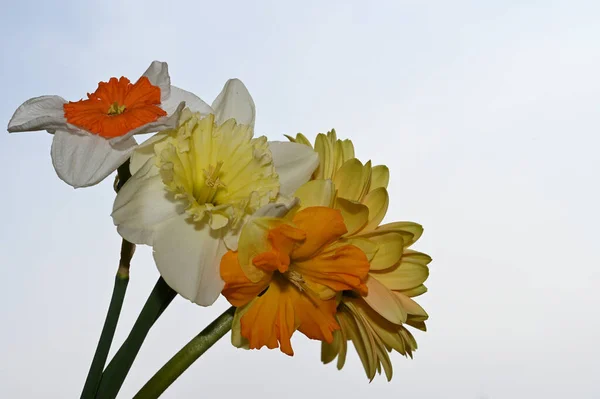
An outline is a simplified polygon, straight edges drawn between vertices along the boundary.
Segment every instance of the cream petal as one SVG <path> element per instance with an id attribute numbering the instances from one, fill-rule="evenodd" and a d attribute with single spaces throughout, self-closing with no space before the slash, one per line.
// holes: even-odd
<path id="1" fill-rule="evenodd" d="M 311 148 L 305 145 L 296 143 L 274 141 L 276 142 L 269 142 L 269 148 L 271 152 L 276 172 L 279 176 L 280 186 L 280 192 L 284 195 L 291 195 L 301 186 L 308 181 L 319 162 L 318 154 Z"/>
<path id="2" fill-rule="evenodd" d="M 250 94 L 244 84 L 238 79 L 229 79 L 226 83 L 221 92 L 213 102 L 211 107 L 214 111 L 216 123 L 221 124 L 227 120 L 233 118 L 240 124 L 254 126 L 255 118 L 255 104 Z"/>
<path id="3" fill-rule="evenodd" d="M 77 134 L 70 131 L 60 129 L 56 131 L 53 139 L 51 151 L 52 163 L 59 177 L 68 184 L 76 188 L 92 186 L 100 182 L 114 171 L 129 158 L 130 154 L 137 145 L 133 137 L 116 147 L 111 146 L 108 141 L 101 137 L 82 131 Z"/>
<path id="4" fill-rule="evenodd" d="M 63 106 L 67 101 L 58 96 L 40 96 L 28 100 L 18 107 L 9 122 L 8 127 L 8 132 L 18 132 L 44 130 L 54 133 L 55 130 L 67 128 L 67 124 L 64 114 Z"/>
<path id="5" fill-rule="evenodd" d="M 181 102 L 185 102 L 185 107 L 190 109 L 193 112 L 197 112 L 203 115 L 207 115 L 213 112 L 211 107 L 201 99 L 192 93 L 177 87 L 171 85 L 170 95 L 169 97 L 161 101 L 161 108 L 170 115 L 176 111 Z"/>
<path id="6" fill-rule="evenodd" d="M 153 253 L 156 264 L 161 275 L 169 286 L 185 298 L 201 306 L 211 306 L 219 295 L 224 286 L 219 270 L 221 258 L 227 251 L 221 236 L 222 232 L 213 230 L 205 223 L 201 224 L 189 223 L 187 215 L 182 214 L 166 222 L 156 231 L 153 248 Z"/>
<path id="7" fill-rule="evenodd" d="M 130 172 L 133 176 L 149 159 L 155 157 L 154 144 L 155 144 L 169 137 L 168 133 L 159 132 L 155 134 L 145 141 L 139 145 L 131 155 L 130 162 Z"/>
<path id="8" fill-rule="evenodd" d="M 300 203 L 301 209 L 314 206 L 322 206 L 331 207 L 335 193 L 335 188 L 331 180 L 318 179 L 320 180 L 313 180 L 309 181 L 300 187 L 294 194 L 298 199 Z"/>
<path id="9" fill-rule="evenodd" d="M 370 274 L 366 284 L 368 288 L 368 295 L 364 297 L 365 302 L 374 310 L 387 320 L 395 324 L 401 324 L 406 322 L 407 313 L 398 297 L 380 281 L 371 274 Z"/>
<path id="10" fill-rule="evenodd" d="M 147 77 L 152 85 L 160 87 L 161 93 L 161 102 L 169 98 L 171 94 L 171 85 L 170 78 L 168 70 L 168 64 L 165 62 L 153 61 L 145 72 L 142 76 Z"/>
<path id="11" fill-rule="evenodd" d="M 166 222 L 184 213 L 185 205 L 173 199 L 172 195 L 166 190 L 161 178 L 158 168 L 154 164 L 154 159 L 149 159 L 145 165 L 134 174 L 121 189 L 117 195 L 114 204 L 112 213 L 113 221 L 120 235 L 131 243 L 153 245 L 156 231 Z"/>

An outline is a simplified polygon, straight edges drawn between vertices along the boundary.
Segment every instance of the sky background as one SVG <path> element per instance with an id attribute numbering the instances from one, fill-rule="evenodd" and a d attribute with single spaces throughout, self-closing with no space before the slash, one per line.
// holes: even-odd
<path id="1" fill-rule="evenodd" d="M 301 131 L 311 138 L 334 127 L 340 137 L 353 139 L 358 158 L 391 167 L 390 207 L 385 221 L 409 220 L 421 223 L 426 231 L 414 248 L 433 256 L 427 294 L 417 299 L 429 313 L 428 333 L 414 332 L 420 347 L 412 360 L 393 354 L 394 378 L 389 384 L 382 375 L 369 383 L 353 348 L 343 371 L 320 363 L 320 344 L 295 334 L 293 359 L 275 351 L 242 351 L 223 338 L 166 391 L 163 398 L 235 397 L 346 398 L 380 397 L 474 399 L 599 398 L 600 387 L 594 379 L 600 369 L 600 323 L 599 184 L 600 3 L 593 1 L 304 1 L 300 2 L 106 1 L 19 1 L 3 4 L 0 28 L 0 119 L 5 127 L 15 109 L 28 98 L 52 93 L 76 101 L 113 75 L 137 79 L 153 59 L 168 61 L 173 84 L 193 92 L 210 103 L 229 77 L 243 79 L 257 104 L 256 133 L 274 139 Z M 113 199 L 112 176 L 93 188 L 73 190 L 56 177 L 49 155 L 52 136 L 44 132 L 0 134 L 1 205 L 0 243 L 0 398 L 78 398 L 102 327 L 118 261 L 120 241 L 110 215 Z M 201 308 L 178 296 L 150 333 L 119 396 L 128 399 L 179 349 L 228 306 L 223 297 L 211 308 Z M 127 335 L 158 275 L 148 247 L 139 247 L 133 261 L 130 284 L 112 353 Z"/>

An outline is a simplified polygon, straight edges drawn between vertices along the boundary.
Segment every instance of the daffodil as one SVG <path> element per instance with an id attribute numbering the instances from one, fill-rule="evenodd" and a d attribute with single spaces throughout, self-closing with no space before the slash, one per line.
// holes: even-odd
<path id="1" fill-rule="evenodd" d="M 8 132 L 17 132 L 45 130 L 54 135 L 51 150 L 52 163 L 59 177 L 68 184 L 74 187 L 84 187 L 96 184 L 113 172 L 126 160 L 137 145 L 132 135 L 151 132 L 174 127 L 185 104 L 196 111 L 205 111 L 211 108 L 193 94 L 171 85 L 167 63 L 154 61 L 142 76 L 133 84 L 125 77 L 111 79 L 107 82 L 100 82 L 96 91 L 87 95 L 87 99 L 74 102 L 69 102 L 56 95 L 31 98 L 18 107 L 8 125 Z"/>
<path id="2" fill-rule="evenodd" d="M 308 207 L 297 212 L 293 211 L 284 218 L 255 218 L 245 225 L 241 233 L 238 250 L 227 252 L 221 262 L 221 275 L 225 282 L 223 294 L 231 304 L 237 307 L 232 329 L 232 338 L 235 345 L 259 350 L 263 345 L 271 349 L 279 347 L 282 352 L 293 355 L 290 338 L 297 329 L 310 338 L 332 343 L 334 338 L 333 332 L 341 328 L 335 318 L 337 302 L 336 295 L 343 290 L 354 290 L 365 294 L 367 289 L 365 282 L 369 266 L 366 255 L 356 246 L 340 243 L 340 239 L 347 231 L 342 215 L 338 210 L 325 207 Z"/>
<path id="3" fill-rule="evenodd" d="M 121 236 L 133 243 L 151 245 L 157 267 L 167 283 L 181 295 L 200 305 L 207 306 L 213 303 L 221 292 L 224 283 L 219 275 L 220 258 L 229 250 L 235 250 L 241 229 L 251 216 L 267 216 L 286 207 L 289 195 L 310 178 L 318 163 L 318 156 L 312 149 L 297 143 L 267 142 L 266 137 L 253 138 L 255 109 L 253 100 L 241 80 L 229 80 L 207 113 L 196 113 L 184 109 L 175 128 L 160 132 L 137 148 L 131 159 L 132 176 L 119 192 L 115 201 L 112 216 Z"/>
<path id="4" fill-rule="evenodd" d="M 338 368 L 344 367 L 346 352 L 346 341 L 351 340 L 357 349 L 368 377 L 372 379 L 382 366 L 389 380 L 393 376 L 388 351 L 395 350 L 404 355 L 411 355 L 418 345 L 404 324 L 423 330 L 428 314 L 411 298 L 427 292 L 423 283 L 428 277 L 430 256 L 408 249 L 421 235 L 423 230 L 420 225 L 410 222 L 396 222 L 380 225 L 387 211 L 389 200 L 387 189 L 389 170 L 383 165 L 371 167 L 371 161 L 363 165 L 354 155 L 354 148 L 351 140 L 338 140 L 335 131 L 316 136 L 315 149 L 319 155 L 320 163 L 311 180 L 296 191 L 295 196 L 299 199 L 301 206 L 325 206 L 340 210 L 349 229 L 341 241 L 361 248 L 369 260 L 370 268 L 367 281 L 368 293 L 362 296 L 349 291 L 342 295 L 337 315 L 341 328 L 336 334 L 333 343 L 322 343 L 322 361 L 328 363 L 338 356 Z M 310 142 L 300 133 L 292 141 L 310 146 Z"/>

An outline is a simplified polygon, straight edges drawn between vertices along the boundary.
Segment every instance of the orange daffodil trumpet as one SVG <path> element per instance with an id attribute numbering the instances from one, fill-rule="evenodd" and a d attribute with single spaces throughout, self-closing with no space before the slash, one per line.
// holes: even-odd
<path id="1" fill-rule="evenodd" d="M 210 108 L 201 113 L 184 109 L 175 128 L 159 132 L 132 153 L 130 168 L 132 176 L 119 192 L 115 201 L 112 216 L 121 236 L 133 243 L 151 245 L 157 267 L 167 284 L 184 297 L 200 305 L 212 305 L 225 285 L 218 273 L 221 257 L 229 250 L 237 249 L 238 237 L 242 227 L 251 217 L 279 215 L 294 203 L 287 197 L 309 179 L 318 164 L 318 156 L 311 148 L 297 143 L 279 142 L 267 142 L 265 136 L 253 138 L 255 114 L 254 101 L 241 81 L 232 78 L 225 86 Z"/>
<path id="2" fill-rule="evenodd" d="M 383 369 L 388 379 L 392 378 L 392 368 L 388 352 L 394 350 L 410 357 L 418 345 L 405 325 L 424 330 L 428 315 L 412 298 L 427 291 L 423 283 L 428 276 L 430 256 L 408 249 L 422 234 L 422 227 L 416 223 L 400 222 L 381 224 L 389 204 L 387 189 L 389 174 L 388 167 L 363 164 L 355 158 L 352 141 L 337 139 L 336 132 L 317 135 L 315 150 L 319 155 L 319 164 L 311 179 L 293 193 L 300 203 L 280 218 L 256 218 L 243 227 L 237 251 L 229 251 L 221 260 L 221 276 L 226 282 L 223 294 L 237 309 L 233 324 L 232 340 L 235 346 L 250 348 L 277 347 L 291 356 L 290 336 L 296 330 L 322 342 L 322 361 L 328 363 L 338 357 L 338 368 L 342 368 L 345 362 L 348 340 L 352 340 L 370 380 Z M 300 134 L 291 141 L 311 147 L 310 142 Z"/>
<path id="3" fill-rule="evenodd" d="M 58 96 L 43 96 L 30 99 L 18 107 L 8 125 L 8 132 L 18 132 L 44 130 L 54 134 L 51 152 L 53 165 L 59 177 L 68 184 L 76 188 L 90 186 L 98 183 L 114 171 L 126 160 L 137 145 L 133 135 L 143 133 L 147 133 L 174 127 L 185 104 L 195 111 L 205 111 L 211 108 L 193 94 L 171 85 L 167 63 L 154 61 L 142 76 L 134 83 L 124 77 L 111 79 L 107 82 L 100 82 L 96 91 L 87 95 L 87 99 L 74 102 L 69 102 Z"/>

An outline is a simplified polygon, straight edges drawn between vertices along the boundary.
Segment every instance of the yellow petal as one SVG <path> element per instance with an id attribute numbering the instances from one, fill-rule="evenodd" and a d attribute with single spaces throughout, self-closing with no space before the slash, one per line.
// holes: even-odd
<path id="1" fill-rule="evenodd" d="M 403 234 L 411 236 L 411 239 L 405 239 L 405 246 L 408 247 L 419 239 L 423 232 L 423 227 L 417 223 L 411 222 L 395 222 L 383 225 L 382 225 L 377 228 L 378 231 L 394 231 Z"/>
<path id="2" fill-rule="evenodd" d="M 312 149 L 312 145 L 311 143 L 302 133 L 298 133 L 295 138 L 291 136 L 287 135 L 283 135 L 286 137 L 292 142 L 294 142 L 310 146 Z"/>
<path id="3" fill-rule="evenodd" d="M 341 211 L 345 224 L 348 230 L 345 236 L 351 236 L 363 228 L 368 223 L 369 211 L 368 207 L 360 203 L 341 198 L 337 198 L 335 201 L 335 208 Z"/>
<path id="4" fill-rule="evenodd" d="M 362 202 L 365 205 L 369 208 L 369 219 L 367 225 L 363 229 L 363 231 L 370 231 L 376 229 L 384 218 L 388 208 L 389 202 L 389 198 L 387 190 L 381 187 L 369 192 L 364 198 Z"/>
<path id="5" fill-rule="evenodd" d="M 321 350 L 321 361 L 325 364 L 327 364 L 334 360 L 338 356 L 341 346 L 342 334 L 340 330 L 333 331 L 334 340 L 330 343 L 322 341 Z"/>
<path id="6" fill-rule="evenodd" d="M 298 198 L 300 203 L 300 209 L 316 206 L 320 206 L 331 207 L 334 197 L 335 189 L 331 180 L 319 179 L 321 180 L 311 180 L 301 186 L 293 195 Z"/>
<path id="7" fill-rule="evenodd" d="M 428 319 L 428 315 L 424 309 L 416 302 L 406 295 L 402 293 L 398 292 L 392 292 L 401 302 L 403 307 L 406 311 L 408 315 L 417 316 L 421 319 L 424 320 Z"/>
<path id="8" fill-rule="evenodd" d="M 231 341 L 234 347 L 245 349 L 249 349 L 249 341 L 241 335 L 241 325 L 240 321 L 243 316 L 253 304 L 257 298 L 243 306 L 237 308 L 235 312 L 232 325 Z"/>
<path id="9" fill-rule="evenodd" d="M 353 343 L 369 379 L 373 378 L 375 374 L 375 357 L 373 349 L 374 344 L 372 336 L 368 335 L 362 323 L 358 323 L 357 319 L 348 313 L 342 312 L 338 312 L 338 318 L 342 329 Z"/>
<path id="10" fill-rule="evenodd" d="M 387 188 L 389 181 L 389 170 L 387 166 L 383 165 L 377 165 L 372 168 L 372 172 L 370 190 L 371 191 L 381 187 L 383 188 Z"/>
<path id="11" fill-rule="evenodd" d="M 334 158 L 334 150 L 332 144 L 325 134 L 317 134 L 314 150 L 318 153 L 320 163 L 318 167 L 315 171 L 313 175 L 314 179 L 329 179 L 333 176 Z"/>
<path id="12" fill-rule="evenodd" d="M 410 289 L 398 291 L 401 292 L 405 295 L 411 297 L 415 297 L 423 294 L 427 292 L 427 287 L 422 284 L 418 286 Z"/>
<path id="13" fill-rule="evenodd" d="M 427 278 L 429 274 L 429 270 L 427 266 L 412 262 L 409 258 L 403 257 L 399 265 L 391 269 L 379 272 L 375 271 L 371 271 L 371 275 L 375 277 L 390 290 L 408 290 L 420 286 Z"/>
<path id="14" fill-rule="evenodd" d="M 370 275 L 367 281 L 368 295 L 363 298 L 369 306 L 387 320 L 395 324 L 400 324 L 406 322 L 407 314 L 401 302 L 396 295 L 376 278 Z"/>
<path id="15" fill-rule="evenodd" d="M 352 158 L 343 164 L 335 174 L 333 181 L 337 190 L 337 196 L 349 200 L 361 202 L 365 187 L 367 187 L 370 180 L 370 166 L 363 166 L 361 162 L 356 158 Z"/>
<path id="16" fill-rule="evenodd" d="M 346 241 L 361 248 L 366 255 L 370 262 L 370 271 L 376 271 L 385 270 L 397 264 L 402 258 L 404 251 L 404 238 L 401 234 L 394 232 L 376 232 L 369 234 L 362 234 L 358 236 L 349 237 Z"/>

